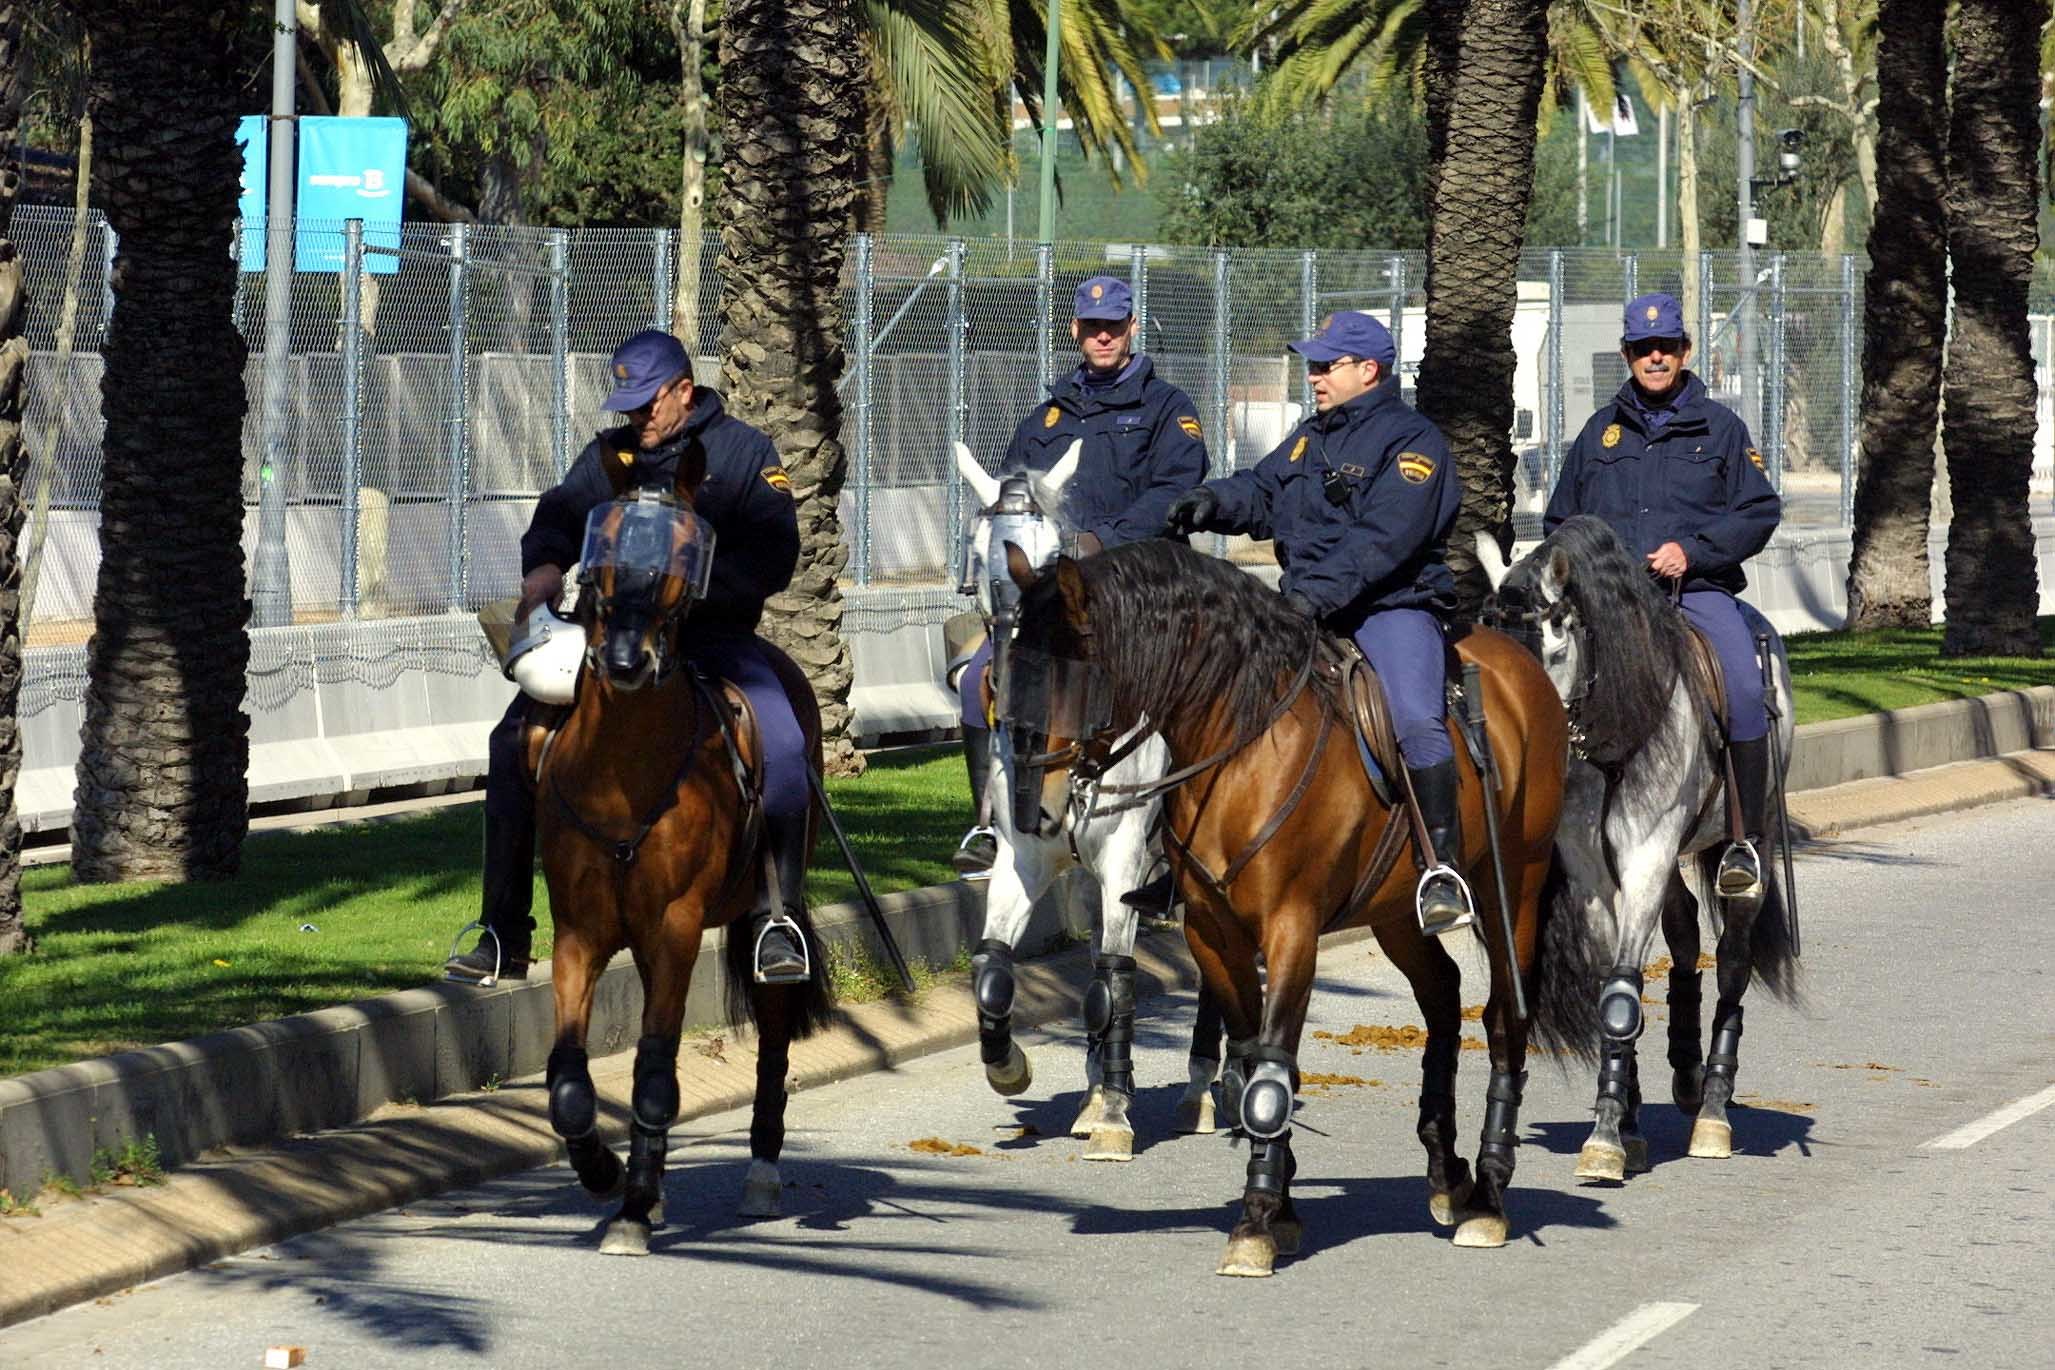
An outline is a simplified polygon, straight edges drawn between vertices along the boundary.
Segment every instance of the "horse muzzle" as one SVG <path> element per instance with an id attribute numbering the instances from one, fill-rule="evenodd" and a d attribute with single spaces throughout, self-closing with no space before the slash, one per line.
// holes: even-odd
<path id="1" fill-rule="evenodd" d="M 631 691 L 639 689 L 650 682 L 655 673 L 655 656 L 648 646 L 645 625 L 630 623 L 607 628 L 601 662 L 610 685 L 618 689 Z"/>

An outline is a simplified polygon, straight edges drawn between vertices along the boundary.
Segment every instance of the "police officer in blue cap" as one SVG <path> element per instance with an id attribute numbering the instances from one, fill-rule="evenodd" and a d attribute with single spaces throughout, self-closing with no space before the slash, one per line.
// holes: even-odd
<path id="1" fill-rule="evenodd" d="M 1457 868 L 1462 864 L 1456 768 L 1446 720 L 1446 623 L 1455 606 L 1454 583 L 1444 552 L 1456 515 L 1460 487 L 1442 433 L 1400 398 L 1394 340 L 1385 325 L 1365 312 L 1331 314 L 1315 336 L 1289 345 L 1305 359 L 1317 410 L 1255 467 L 1192 491 L 1171 504 L 1168 523 L 1176 532 L 1217 531 L 1273 540 L 1286 600 L 1331 631 L 1353 638 L 1385 686 L 1401 751 L 1433 850 L 1423 854 L 1417 907 L 1423 931 L 1434 936 L 1468 923 L 1474 910 Z"/>
<path id="2" fill-rule="evenodd" d="M 804 738 L 789 701 L 754 634 L 765 600 L 787 586 L 796 564 L 800 540 L 791 486 L 768 436 L 726 412 L 718 392 L 695 385 L 689 358 L 677 338 L 647 329 L 624 341 L 611 360 L 614 388 L 602 405 L 624 421 L 593 438 L 559 484 L 542 495 L 521 544 L 522 585 L 515 623 L 561 595 L 566 570 L 579 556 L 589 513 L 615 496 L 602 463 L 629 460 L 631 487 L 673 488 L 680 458 L 696 445 L 704 449 L 706 473 L 694 509 L 715 531 L 717 549 L 706 597 L 693 606 L 684 652 L 694 667 L 740 685 L 754 707 L 763 742 L 766 831 L 783 896 L 796 906 L 808 864 L 807 818 L 810 801 Z M 489 738 L 481 934 L 477 946 L 447 962 L 449 979 L 475 982 L 491 976 L 525 979 L 531 954 L 535 801 L 521 774 L 520 742 L 528 705 L 518 696 Z M 760 892 L 751 936 L 760 934 L 757 977 L 768 982 L 791 982 L 807 973 L 802 951 L 772 908 L 767 889 Z"/>
<path id="3" fill-rule="evenodd" d="M 1046 472 L 1060 460 L 1075 440 L 1083 443 L 1078 467 L 1067 485 L 1060 517 L 1074 535 L 1074 555 L 1091 555 L 1099 550 L 1161 534 L 1170 501 L 1206 479 L 1207 457 L 1196 406 L 1184 391 L 1155 376 L 1151 359 L 1134 351 L 1137 329 L 1130 287 L 1123 279 L 1101 276 L 1086 280 L 1076 288 L 1071 333 L 1081 352 L 1081 364 L 1067 377 L 1051 385 L 1049 402 L 1036 406 L 1018 425 L 1000 470 Z M 987 642 L 959 674 L 964 744 L 974 800 L 981 799 L 990 762 L 990 741 L 981 703 L 981 683 L 992 653 Z M 996 839 L 981 814 L 952 861 L 958 871 L 972 876 L 989 868 L 996 855 Z"/>
<path id="4" fill-rule="evenodd" d="M 1640 296 L 1626 306 L 1621 346 L 1631 377 L 1589 420 L 1570 449 L 1544 517 L 1545 531 L 1578 514 L 1596 515 L 1610 525 L 1629 548 L 1645 557 L 1650 572 L 1681 592 L 1681 610 L 1717 650 L 1725 679 L 1730 718 L 1730 750 L 1746 842 L 1730 844 L 1717 869 L 1716 884 L 1722 896 L 1759 900 L 1764 891 L 1760 859 L 1768 770 L 1768 720 L 1753 639 L 1734 596 L 1746 585 L 1741 563 L 1763 549 L 1781 520 L 1781 504 L 1743 421 L 1708 396 L 1702 379 L 1688 369 L 1692 346 L 1677 299 L 1658 293 Z"/>

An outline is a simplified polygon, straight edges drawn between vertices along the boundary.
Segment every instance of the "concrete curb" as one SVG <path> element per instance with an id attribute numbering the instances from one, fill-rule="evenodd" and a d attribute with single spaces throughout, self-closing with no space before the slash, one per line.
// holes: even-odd
<path id="1" fill-rule="evenodd" d="M 1874 777 L 1793 795 L 1790 802 L 1791 820 L 1801 839 L 1822 839 L 1873 826 L 2030 797 L 2055 798 L 2055 750 L 2022 750 L 1995 757 L 1936 766 L 1910 775 Z"/>

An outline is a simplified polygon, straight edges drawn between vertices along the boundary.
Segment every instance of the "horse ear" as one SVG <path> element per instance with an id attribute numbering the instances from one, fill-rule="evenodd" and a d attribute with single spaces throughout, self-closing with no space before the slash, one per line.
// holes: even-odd
<path id="1" fill-rule="evenodd" d="M 1038 496 L 1046 509 L 1053 511 L 1061 506 L 1064 489 L 1076 472 L 1081 457 L 1082 439 L 1074 440 L 1061 459 L 1044 475 L 1035 480 Z"/>
<path id="2" fill-rule="evenodd" d="M 1038 578 L 1034 567 L 1024 552 L 1012 540 L 1004 543 L 1008 574 L 1018 588 L 1024 592 L 1033 586 Z"/>
<path id="3" fill-rule="evenodd" d="M 1087 589 L 1078 560 L 1061 555 L 1056 564 L 1056 574 L 1067 621 L 1072 630 L 1082 637 L 1090 637 L 1091 629 L 1087 614 Z"/>
<path id="4" fill-rule="evenodd" d="M 1488 530 L 1479 530 L 1475 535 L 1475 545 L 1478 562 L 1494 591 L 1500 588 L 1509 568 L 1497 538 Z"/>
<path id="5" fill-rule="evenodd" d="M 1000 489 L 1000 481 L 987 473 L 977 461 L 967 445 L 959 441 L 952 444 L 954 459 L 958 470 L 966 485 L 973 491 L 981 508 L 988 508 L 997 502 Z"/>
<path id="6" fill-rule="evenodd" d="M 1572 572 L 1570 558 L 1561 547 L 1551 548 L 1543 564 L 1543 589 L 1551 599 L 1560 599 L 1570 583 Z"/>

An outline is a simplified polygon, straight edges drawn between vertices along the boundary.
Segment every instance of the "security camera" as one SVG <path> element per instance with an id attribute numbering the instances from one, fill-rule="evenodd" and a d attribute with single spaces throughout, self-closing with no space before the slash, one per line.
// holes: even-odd
<path id="1" fill-rule="evenodd" d="M 1795 174 L 1801 166 L 1801 152 L 1805 139 L 1804 129 L 1790 128 L 1778 131 L 1777 137 L 1780 145 L 1778 157 L 1780 170 L 1786 178 Z"/>

